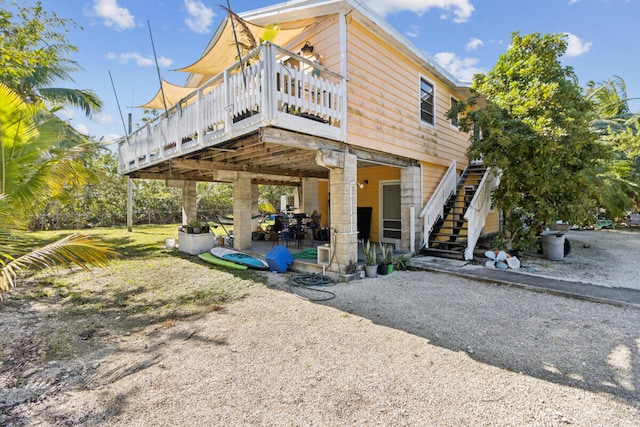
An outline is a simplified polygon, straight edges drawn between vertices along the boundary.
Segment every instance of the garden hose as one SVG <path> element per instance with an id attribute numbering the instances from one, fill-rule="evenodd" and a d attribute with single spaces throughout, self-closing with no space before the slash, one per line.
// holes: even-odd
<path id="1" fill-rule="evenodd" d="M 292 276 L 288 279 L 289 290 L 298 297 L 309 301 L 316 302 L 327 301 L 335 298 L 336 296 L 334 292 L 322 289 L 318 289 L 318 287 L 329 286 L 334 286 L 335 282 L 323 275 L 312 273 L 314 274 L 304 274 Z M 306 295 L 314 295 L 312 294 L 317 293 L 324 296 L 318 298 L 314 298 Z"/>

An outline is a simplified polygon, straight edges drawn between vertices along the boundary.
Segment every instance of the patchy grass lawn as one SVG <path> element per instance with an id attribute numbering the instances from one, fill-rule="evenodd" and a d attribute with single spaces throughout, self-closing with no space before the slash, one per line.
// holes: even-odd
<path id="1" fill-rule="evenodd" d="M 92 349 L 88 337 L 127 335 L 152 325 L 169 327 L 182 320 L 220 309 L 226 304 L 242 298 L 254 288 L 262 286 L 265 278 L 254 271 L 227 270 L 204 263 L 196 257 L 165 248 L 165 239 L 177 237 L 177 225 L 137 226 L 132 233 L 123 228 L 101 228 L 81 231 L 80 233 L 99 237 L 110 244 L 121 256 L 108 267 L 87 272 L 77 268 L 71 269 L 63 268 L 56 272 L 45 272 L 23 278 L 5 297 L 5 302 L 0 304 L 0 313 L 12 304 L 35 309 L 46 321 L 33 330 L 41 344 L 39 354 L 42 360 L 51 360 L 77 356 Z M 21 237 L 27 240 L 24 248 L 41 246 L 70 233 L 69 231 L 23 233 Z M 5 330 L 0 341 L 11 338 L 12 332 Z"/>

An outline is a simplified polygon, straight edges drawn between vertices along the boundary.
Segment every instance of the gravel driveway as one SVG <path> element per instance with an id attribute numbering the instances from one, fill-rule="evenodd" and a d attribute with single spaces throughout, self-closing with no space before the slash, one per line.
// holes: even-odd
<path id="1" fill-rule="evenodd" d="M 195 321 L 181 322 L 169 329 L 152 327 L 119 339 L 116 351 L 95 354 L 84 362 L 80 386 L 22 408 L 31 425 L 198 426 L 228 425 L 303 426 L 379 425 L 524 425 L 637 426 L 640 421 L 640 310 L 595 303 L 480 282 L 442 273 L 397 271 L 387 276 L 338 284 L 330 288 L 337 297 L 321 304 L 303 300 L 289 292 L 286 275 L 267 273 L 270 286 L 252 291 L 250 296 Z M 583 259 L 575 248 L 576 257 L 544 268 L 545 261 L 525 260 L 542 274 L 569 274 L 568 264 Z M 605 235 L 615 240 L 632 240 L 626 255 L 637 261 L 638 235 L 621 232 L 594 234 L 598 243 Z M 597 243 L 590 247 L 603 260 L 609 251 Z M 608 277 L 607 268 L 594 270 Z M 596 274 L 585 269 L 575 274 Z"/>

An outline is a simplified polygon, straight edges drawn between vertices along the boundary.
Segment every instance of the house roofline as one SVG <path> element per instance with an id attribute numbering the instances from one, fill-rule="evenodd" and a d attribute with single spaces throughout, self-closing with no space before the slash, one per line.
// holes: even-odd
<path id="1" fill-rule="evenodd" d="M 383 18 L 366 5 L 355 0 L 294 0 L 238 14 L 244 19 L 264 25 L 274 22 L 273 17 L 277 16 L 282 21 L 307 18 L 342 12 L 346 14 L 353 13 L 358 13 L 373 24 L 381 29 L 399 44 L 407 49 L 408 53 L 412 54 L 445 79 L 453 86 L 459 88 L 469 88 L 472 83 L 459 80 L 411 41 L 392 26 Z"/>
<path id="2" fill-rule="evenodd" d="M 357 13 L 363 18 L 379 28 L 401 47 L 405 48 L 407 53 L 413 55 L 446 80 L 451 86 L 461 89 L 468 89 L 472 83 L 459 80 L 439 64 L 430 56 L 420 49 L 412 42 L 393 27 L 379 15 L 367 6 L 354 0 L 293 0 L 249 11 L 237 13 L 243 19 L 259 25 L 266 25 L 281 22 L 287 22 L 338 13 L 351 14 Z M 224 26 L 225 20 L 223 20 L 212 36 L 203 53 L 209 51 L 220 35 Z M 187 79 L 187 82 L 194 76 L 190 74 Z"/>

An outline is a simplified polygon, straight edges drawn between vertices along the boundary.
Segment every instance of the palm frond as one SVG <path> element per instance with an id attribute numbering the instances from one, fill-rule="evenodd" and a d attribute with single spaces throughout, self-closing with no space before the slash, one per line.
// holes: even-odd
<path id="1" fill-rule="evenodd" d="M 56 267 L 60 265 L 67 266 L 76 265 L 89 272 L 91 266 L 104 267 L 111 261 L 119 255 L 108 246 L 108 245 L 94 238 L 73 233 L 64 238 L 16 258 L 4 255 L 4 259 L 0 259 L 0 291 L 7 291 L 10 287 L 14 287 L 19 273 L 28 269 L 35 269 L 39 270 Z"/>
<path id="2" fill-rule="evenodd" d="M 238 15 L 230 9 L 220 4 L 219 7 L 226 11 L 228 15 L 235 23 L 239 25 L 241 34 L 246 38 L 247 42 L 238 42 L 243 48 L 247 50 L 251 50 L 259 46 L 253 34 L 247 25 L 245 20 Z"/>
<path id="3" fill-rule="evenodd" d="M 61 88 L 49 88 L 42 88 L 38 90 L 39 95 L 44 99 L 52 103 L 62 105 L 70 105 L 82 109 L 87 117 L 91 117 L 93 112 L 99 112 L 103 104 L 99 97 L 93 91 L 88 90 Z"/>

